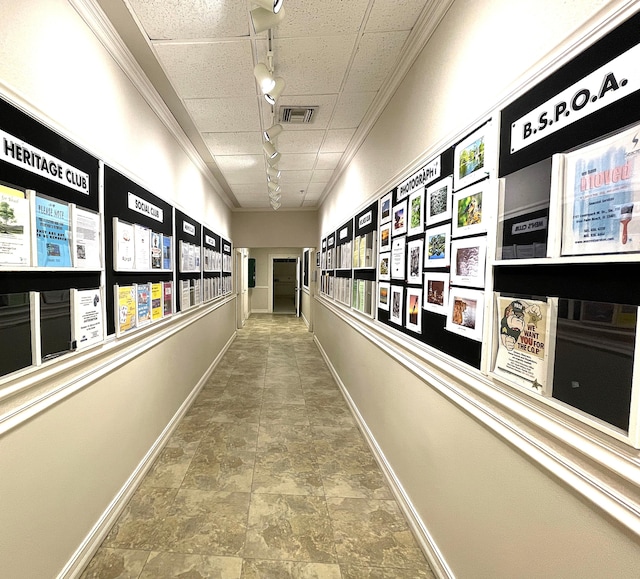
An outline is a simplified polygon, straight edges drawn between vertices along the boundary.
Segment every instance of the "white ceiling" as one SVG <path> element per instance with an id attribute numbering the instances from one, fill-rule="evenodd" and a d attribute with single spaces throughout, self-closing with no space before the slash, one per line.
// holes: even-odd
<path id="1" fill-rule="evenodd" d="M 312 124 L 283 124 L 284 130 L 274 141 L 282 156 L 280 163 L 283 208 L 317 208 L 329 183 L 367 133 L 362 129 L 373 121 L 372 112 L 381 110 L 392 93 L 387 83 L 408 55 L 407 46 L 413 28 L 419 28 L 434 0 L 285 0 L 285 19 L 272 30 L 274 76 L 284 77 L 287 86 L 274 108 L 263 99 L 253 75 L 254 64 L 267 59 L 268 33 L 254 34 L 249 11 L 257 6 L 249 0 L 97 0 L 212 172 L 234 207 L 250 209 L 269 208 L 265 158 L 262 148 L 262 131 L 277 121 L 280 106 L 319 106 Z"/>

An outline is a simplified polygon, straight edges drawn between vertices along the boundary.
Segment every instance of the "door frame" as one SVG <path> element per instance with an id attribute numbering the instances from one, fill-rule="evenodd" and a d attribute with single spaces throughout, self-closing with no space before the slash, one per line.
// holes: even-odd
<path id="1" fill-rule="evenodd" d="M 274 295 L 273 278 L 273 265 L 275 259 L 291 259 L 295 260 L 300 257 L 300 253 L 296 254 L 271 254 L 271 252 L 268 256 L 268 281 L 269 279 L 268 288 L 268 307 L 269 313 L 273 313 L 273 299 Z"/>

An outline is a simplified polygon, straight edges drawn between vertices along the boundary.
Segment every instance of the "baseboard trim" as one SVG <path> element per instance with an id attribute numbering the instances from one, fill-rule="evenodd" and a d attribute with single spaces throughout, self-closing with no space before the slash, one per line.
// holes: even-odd
<path id="1" fill-rule="evenodd" d="M 180 407 L 166 427 L 112 501 L 68 562 L 58 575 L 57 579 L 77 579 L 91 560 L 103 542 L 135 492 L 184 416 L 225 354 L 236 337 L 235 331 L 234 333 L 200 379 L 188 397 Z"/>
<path id="2" fill-rule="evenodd" d="M 389 463 L 363 418 L 336 370 L 317 337 L 315 335 L 314 340 L 343 395 L 383 473 L 399 506 L 406 518 L 409 526 L 429 563 L 434 574 L 440 579 L 455 579 L 454 575 L 426 526 L 418 514 L 393 469 Z"/>

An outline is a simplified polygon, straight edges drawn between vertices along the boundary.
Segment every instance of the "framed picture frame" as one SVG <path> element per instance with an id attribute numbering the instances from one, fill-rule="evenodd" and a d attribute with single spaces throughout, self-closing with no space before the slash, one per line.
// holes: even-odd
<path id="1" fill-rule="evenodd" d="M 479 180 L 484 178 L 490 173 L 487 165 L 489 149 L 489 130 L 490 124 L 487 123 L 469 135 L 457 144 L 454 148 L 454 190 L 457 191 Z"/>
<path id="2" fill-rule="evenodd" d="M 422 269 L 423 259 L 422 257 L 424 242 L 423 238 L 418 239 L 412 240 L 407 243 L 407 265 L 406 269 L 407 273 L 407 283 L 412 284 L 422 284 Z"/>
<path id="3" fill-rule="evenodd" d="M 391 229 L 392 225 L 389 221 L 388 223 L 381 225 L 380 230 L 379 249 L 379 253 L 388 252 L 391 248 Z"/>
<path id="4" fill-rule="evenodd" d="M 378 282 L 378 296 L 377 307 L 382 310 L 389 311 L 390 309 L 390 284 L 386 282 Z"/>
<path id="5" fill-rule="evenodd" d="M 426 272 L 424 275 L 424 292 L 423 309 L 442 315 L 446 315 L 447 311 L 449 296 L 449 287 L 450 281 L 449 274 L 437 272 Z"/>
<path id="6" fill-rule="evenodd" d="M 320 268 L 321 257 L 321 253 L 320 251 L 316 251 L 316 267 Z"/>
<path id="7" fill-rule="evenodd" d="M 404 288 L 401 286 L 390 285 L 390 300 L 389 321 L 397 325 L 402 326 L 403 324 L 403 308 Z"/>
<path id="8" fill-rule="evenodd" d="M 391 253 L 389 252 L 379 254 L 378 265 L 378 279 L 387 281 L 391 279 Z"/>
<path id="9" fill-rule="evenodd" d="M 485 280 L 486 268 L 485 270 L 487 236 L 478 236 L 477 237 L 454 239 L 451 243 L 451 262 L 450 279 L 452 285 L 459 285 L 480 288 L 485 287 Z"/>
<path id="10" fill-rule="evenodd" d="M 451 332 L 468 338 L 477 341 L 482 341 L 484 309 L 484 292 L 479 290 L 474 289 L 451 287 L 449 294 L 449 303 L 447 309 L 446 329 Z"/>
<path id="11" fill-rule="evenodd" d="M 379 206 L 379 210 L 380 218 L 379 223 L 383 224 L 387 223 L 391 221 L 392 197 L 392 192 L 389 192 L 380 199 Z"/>
<path id="12" fill-rule="evenodd" d="M 425 246 L 424 253 L 424 268 L 437 268 L 448 267 L 450 263 L 451 224 L 446 224 L 426 230 L 424 241 Z"/>
<path id="13" fill-rule="evenodd" d="M 392 243 L 391 262 L 391 278 L 397 280 L 405 280 L 406 262 L 405 256 L 406 238 L 407 237 L 403 236 L 398 238 L 394 238 Z"/>
<path id="14" fill-rule="evenodd" d="M 405 327 L 409 330 L 421 334 L 422 332 L 422 300 L 423 292 L 422 288 L 407 288 L 407 294 L 406 298 L 407 302 Z"/>
<path id="15" fill-rule="evenodd" d="M 392 218 L 392 234 L 395 236 L 406 234 L 408 217 L 407 212 L 407 199 L 397 204 L 393 207 Z"/>
<path id="16" fill-rule="evenodd" d="M 408 215 L 407 234 L 410 236 L 423 233 L 424 229 L 424 189 L 422 187 L 410 194 L 408 201 Z"/>
<path id="17" fill-rule="evenodd" d="M 454 193 L 453 200 L 452 237 L 457 237 L 477 234 L 487 232 L 487 227 L 483 209 L 483 199 L 488 182 L 486 181 L 473 185 L 461 191 Z"/>
<path id="18" fill-rule="evenodd" d="M 452 191 L 453 177 L 450 175 L 437 182 L 427 188 L 425 195 L 425 218 L 427 227 L 435 225 L 451 219 L 452 213 Z"/>

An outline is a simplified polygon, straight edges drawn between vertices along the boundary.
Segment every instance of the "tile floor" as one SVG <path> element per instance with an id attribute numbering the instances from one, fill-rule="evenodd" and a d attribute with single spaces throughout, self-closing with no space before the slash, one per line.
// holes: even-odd
<path id="1" fill-rule="evenodd" d="M 415 579 L 434 578 L 339 390 L 301 318 L 279 315 L 252 315 L 231 346 L 83 574 L 82 578 L 121 579 L 200 578 L 241 579 Z"/>

